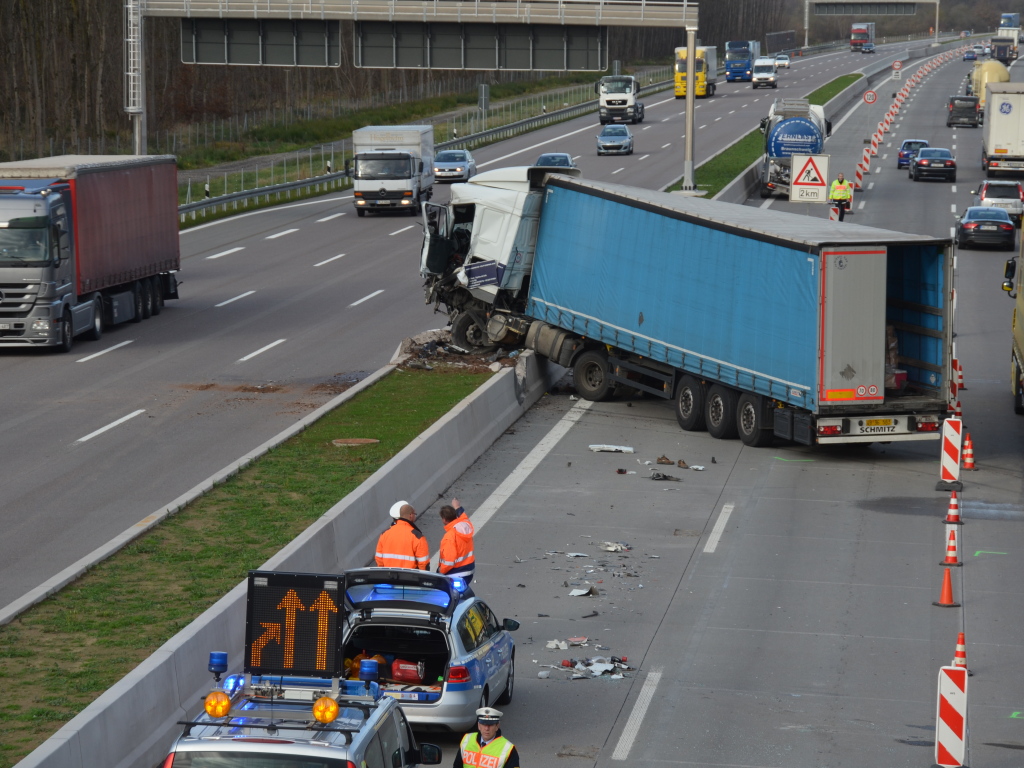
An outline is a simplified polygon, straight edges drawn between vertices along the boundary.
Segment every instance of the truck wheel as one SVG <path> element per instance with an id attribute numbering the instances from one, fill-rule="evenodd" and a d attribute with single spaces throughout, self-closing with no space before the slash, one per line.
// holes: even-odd
<path id="1" fill-rule="evenodd" d="M 771 190 L 765 186 L 761 186 L 759 192 L 761 198 L 766 199 L 771 196 Z"/>
<path id="2" fill-rule="evenodd" d="M 575 387 L 582 398 L 593 401 L 601 401 L 609 399 L 612 391 L 612 385 L 610 379 L 610 369 L 607 357 L 603 352 L 595 351 L 587 351 L 580 355 L 573 367 Z"/>
<path id="3" fill-rule="evenodd" d="M 358 217 L 364 217 L 366 212 L 365 209 L 357 208 L 356 211 Z"/>
<path id="4" fill-rule="evenodd" d="M 162 282 L 159 276 L 155 276 L 150 279 L 150 287 L 152 299 L 152 309 L 151 314 L 154 316 L 160 315 L 165 303 L 163 292 Z"/>
<path id="5" fill-rule="evenodd" d="M 93 302 L 93 319 L 91 328 L 85 334 L 85 338 L 96 341 L 100 340 L 104 331 L 103 322 L 103 305 L 101 297 L 96 297 Z"/>
<path id="6" fill-rule="evenodd" d="M 675 401 L 675 413 L 677 421 L 682 429 L 688 431 L 702 431 L 706 430 L 705 409 L 705 394 L 703 385 L 694 377 L 690 375 L 684 375 L 681 379 L 677 391 Z"/>
<path id="7" fill-rule="evenodd" d="M 1014 358 L 1011 356 L 1011 374 L 1012 388 L 1014 399 L 1014 413 L 1020 415 L 1024 415 L 1024 387 L 1021 386 L 1021 371 Z"/>
<path id="8" fill-rule="evenodd" d="M 705 417 L 709 434 L 716 439 L 733 439 L 737 437 L 736 413 L 736 392 L 719 384 L 715 384 L 710 387 L 708 391 L 705 408 Z"/>
<path id="9" fill-rule="evenodd" d="M 141 287 L 138 282 L 134 283 L 132 288 L 134 311 L 134 315 L 131 322 L 135 323 L 139 323 L 143 320 L 144 302 Z"/>
<path id="10" fill-rule="evenodd" d="M 736 418 L 739 438 L 746 445 L 752 447 L 766 447 L 772 444 L 774 436 L 773 430 L 763 427 L 762 410 L 763 403 L 760 396 L 747 393 L 741 393 L 738 399 Z"/>
<path id="11" fill-rule="evenodd" d="M 57 349 L 63 353 L 67 353 L 71 351 L 74 345 L 72 318 L 70 310 L 65 309 L 60 322 L 60 337 Z"/>
<path id="12" fill-rule="evenodd" d="M 148 279 L 144 279 L 139 282 L 142 299 L 142 315 L 143 319 L 148 319 L 152 316 L 153 294 L 151 283 Z"/>
<path id="13" fill-rule="evenodd" d="M 451 332 L 453 344 L 471 354 L 484 354 L 494 350 L 495 346 L 489 342 L 485 329 L 478 325 L 471 314 L 467 312 L 459 312 L 452 324 Z"/>

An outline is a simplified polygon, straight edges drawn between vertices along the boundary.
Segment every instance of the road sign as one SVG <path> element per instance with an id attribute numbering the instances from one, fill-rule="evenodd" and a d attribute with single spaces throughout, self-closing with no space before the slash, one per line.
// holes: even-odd
<path id="1" fill-rule="evenodd" d="M 901 72 L 898 70 L 894 70 L 892 74 L 892 80 L 897 81 L 901 80 Z"/>
<path id="2" fill-rule="evenodd" d="M 791 158 L 790 202 L 821 203 L 828 203 L 829 155 L 806 155 L 794 154 Z"/>
<path id="3" fill-rule="evenodd" d="M 941 766 L 963 766 L 967 727 L 967 700 L 968 670 L 962 667 L 950 666 L 942 666 L 939 673 L 936 720 L 935 763 Z"/>
<path id="4" fill-rule="evenodd" d="M 863 95 L 863 99 L 865 103 L 869 105 L 874 104 L 877 100 L 877 93 L 872 90 L 867 90 Z"/>
<path id="5" fill-rule="evenodd" d="M 891 64 L 893 71 L 897 71 L 901 70 L 902 66 L 902 62 L 900 60 L 896 60 Z"/>
<path id="6" fill-rule="evenodd" d="M 962 420 L 958 418 L 947 418 L 943 423 L 941 441 L 942 445 L 940 459 L 940 481 L 945 482 L 953 482 L 959 480 L 960 474 L 960 463 L 962 447 Z"/>

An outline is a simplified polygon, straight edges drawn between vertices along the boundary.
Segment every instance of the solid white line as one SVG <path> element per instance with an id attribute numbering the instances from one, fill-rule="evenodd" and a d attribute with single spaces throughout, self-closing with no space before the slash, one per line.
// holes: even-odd
<path id="1" fill-rule="evenodd" d="M 348 306 L 352 307 L 356 306 L 384 292 L 384 290 L 380 289 L 356 301 Z"/>
<path id="2" fill-rule="evenodd" d="M 244 247 L 236 247 L 207 257 L 205 259 L 210 260 L 219 258 L 239 251 L 244 250 Z"/>
<path id="3" fill-rule="evenodd" d="M 624 168 L 620 168 L 612 172 L 612 175 L 619 173 L 624 170 Z"/>
<path id="4" fill-rule="evenodd" d="M 734 508 L 733 503 L 724 505 L 719 517 L 707 541 L 703 551 L 706 553 L 714 553 L 730 516 Z"/>
<path id="5" fill-rule="evenodd" d="M 340 212 L 342 213 L 337 213 L 317 220 L 317 224 L 318 223 L 326 222 L 347 214 L 344 212 Z"/>
<path id="6" fill-rule="evenodd" d="M 612 760 L 623 761 L 627 759 L 631 748 L 637 737 L 642 723 L 662 675 L 662 667 L 655 667 L 649 672 L 628 720 L 611 757 Z"/>
<path id="7" fill-rule="evenodd" d="M 284 231 L 266 237 L 265 239 L 275 239 L 300 230 L 296 228 L 291 228 Z"/>
<path id="8" fill-rule="evenodd" d="M 246 297 L 255 293 L 254 289 L 253 291 L 248 291 L 235 297 L 215 305 L 215 307 L 221 307 L 231 303 L 240 299 Z"/>
<path id="9" fill-rule="evenodd" d="M 145 412 L 145 409 L 139 409 L 81 438 L 75 441 L 75 444 L 83 443 L 121 424 Z"/>
<path id="10" fill-rule="evenodd" d="M 127 340 L 102 351 L 89 355 L 78 360 L 75 362 L 85 362 L 93 359 L 105 354 L 118 348 L 123 347 L 133 342 L 133 340 Z"/>
<path id="11" fill-rule="evenodd" d="M 343 257 L 347 254 L 339 254 L 328 259 L 320 262 L 314 265 L 314 267 L 318 267 Z"/>
<path id="12" fill-rule="evenodd" d="M 393 236 L 413 228 L 414 225 L 410 225 L 398 230 L 388 234 L 390 235 L 388 236 Z"/>
<path id="13" fill-rule="evenodd" d="M 637 160 L 642 160 L 646 159 L 651 155 L 647 154 L 642 156 Z"/>
<path id="14" fill-rule="evenodd" d="M 238 362 L 242 362 L 247 361 L 264 352 L 286 341 L 286 339 L 280 339 L 247 355 L 237 361 Z"/>

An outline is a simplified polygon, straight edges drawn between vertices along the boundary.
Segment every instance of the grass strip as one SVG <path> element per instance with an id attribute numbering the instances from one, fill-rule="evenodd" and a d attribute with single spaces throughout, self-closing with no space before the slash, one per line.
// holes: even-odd
<path id="1" fill-rule="evenodd" d="M 0 768 L 10 768 L 246 577 L 247 571 L 261 565 L 492 375 L 439 365 L 432 372 L 398 369 L 289 440 L 43 602 L 0 629 L 0 681 L 5 695 L 0 707 Z M 331 440 L 349 437 L 379 438 L 379 444 L 344 448 L 334 446 Z"/>
<path id="2" fill-rule="evenodd" d="M 764 155 L 764 137 L 759 129 L 754 129 L 725 151 L 698 166 L 694 170 L 694 183 L 699 190 L 706 190 L 706 200 L 714 197 L 754 162 Z M 817 89 L 806 97 L 813 104 L 825 104 L 862 76 L 858 73 L 844 75 Z M 674 191 L 682 188 L 682 178 L 667 190 Z"/>

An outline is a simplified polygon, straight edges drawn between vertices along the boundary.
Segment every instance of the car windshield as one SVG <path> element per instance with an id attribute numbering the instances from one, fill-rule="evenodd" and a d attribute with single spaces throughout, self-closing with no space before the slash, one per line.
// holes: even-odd
<path id="1" fill-rule="evenodd" d="M 994 198 L 1017 199 L 1021 199 L 1021 188 L 1016 184 L 993 185 L 988 186 L 983 192 L 984 198 Z"/>
<path id="2" fill-rule="evenodd" d="M 1009 221 L 1009 216 L 1007 212 L 1001 209 L 993 208 L 973 208 L 968 211 L 967 220 L 986 220 Z"/>
<path id="3" fill-rule="evenodd" d="M 45 228 L 0 228 L 0 266 L 34 266 L 48 261 L 46 244 L 47 240 L 47 233 Z"/>
<path id="4" fill-rule="evenodd" d="M 952 157 L 951 151 L 945 149 L 927 148 L 926 149 L 922 149 L 917 153 L 919 158 L 948 159 Z"/>
<path id="5" fill-rule="evenodd" d="M 779 54 L 781 55 L 776 56 L 776 61 L 781 62 L 787 62 L 790 60 L 789 59 L 788 55 L 783 55 Z"/>
<path id="6" fill-rule="evenodd" d="M 536 165 L 541 166 L 548 166 L 571 167 L 571 161 L 569 157 L 565 155 L 542 155 L 537 161 Z"/>
<path id="7" fill-rule="evenodd" d="M 928 143 L 925 141 L 905 141 L 902 147 L 902 151 L 911 152 L 917 151 L 923 147 L 927 147 Z"/>
<path id="8" fill-rule="evenodd" d="M 766 74 L 774 72 L 774 65 L 758 65 L 754 67 L 754 72 L 757 74 Z"/>
<path id="9" fill-rule="evenodd" d="M 625 126 L 617 125 L 609 125 L 602 130 L 601 136 L 608 137 L 623 137 L 628 135 L 628 130 Z"/>
<path id="10" fill-rule="evenodd" d="M 736 61 L 749 60 L 750 56 L 750 48 L 744 48 L 742 49 L 731 49 L 726 51 L 725 58 L 726 61 Z"/>
<path id="11" fill-rule="evenodd" d="M 411 164 L 409 160 L 404 158 L 384 159 L 365 159 L 357 158 L 355 162 L 355 178 L 364 180 L 385 179 L 406 179 L 411 178 Z"/>
<path id="12" fill-rule="evenodd" d="M 467 160 L 465 152 L 449 150 L 447 151 L 443 151 L 437 154 L 435 160 L 440 163 L 455 162 L 464 162 Z"/>

